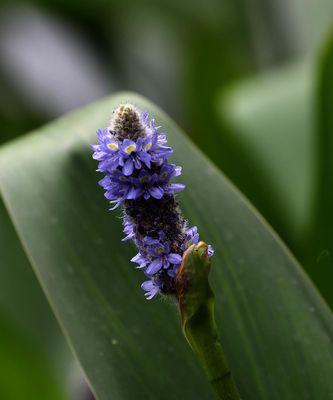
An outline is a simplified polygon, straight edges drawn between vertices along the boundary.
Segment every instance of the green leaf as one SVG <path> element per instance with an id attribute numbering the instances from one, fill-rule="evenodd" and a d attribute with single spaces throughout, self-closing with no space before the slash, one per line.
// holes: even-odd
<path id="1" fill-rule="evenodd" d="M 31 343 L 20 329 L 7 318 L 0 313 L 0 398 L 8 400 L 62 400 L 67 397 L 59 389 L 58 383 L 51 372 L 53 372 L 39 348 Z"/>
<path id="2" fill-rule="evenodd" d="M 299 64 L 278 69 L 246 81 L 236 86 L 221 98 L 219 107 L 222 124 L 228 128 L 222 137 L 225 143 L 234 142 L 227 170 L 229 175 L 269 220 L 291 247 L 328 303 L 333 307 L 333 294 L 330 283 L 333 278 L 331 264 L 332 246 L 322 236 L 332 237 L 327 230 L 332 230 L 333 220 L 330 216 L 332 185 L 329 178 L 323 176 L 331 174 L 332 166 L 326 165 L 331 158 L 329 138 L 324 139 L 326 134 L 316 134 L 316 90 L 317 73 L 315 68 L 308 64 Z M 326 107 L 322 104 L 324 96 L 320 96 L 319 106 L 321 131 L 330 132 L 329 126 L 325 126 L 330 106 L 330 90 L 326 90 Z M 330 74 L 327 70 L 320 90 L 324 94 Z M 317 152 L 317 137 L 322 138 Z M 234 160 L 241 160 L 238 166 Z"/>
<path id="3" fill-rule="evenodd" d="M 234 146 L 227 169 L 230 176 L 264 214 L 292 248 L 330 306 L 333 307 L 333 294 L 330 283 L 333 279 L 332 260 L 333 249 L 332 236 L 333 223 L 332 206 L 332 139 L 331 103 L 332 83 L 332 41 L 331 39 L 324 53 L 318 69 L 308 64 L 299 64 L 278 69 L 241 83 L 225 94 L 221 96 L 219 107 L 221 122 L 227 129 L 222 137 L 226 144 L 233 142 Z M 240 159 L 240 165 L 236 165 L 234 161 Z"/>
<path id="4" fill-rule="evenodd" d="M 36 343 L 40 343 L 44 351 L 54 355 L 56 351 L 59 352 L 59 348 L 56 344 L 61 337 L 61 333 L 43 292 L 38 283 L 35 275 L 24 252 L 2 201 L 0 201 L 0 252 L 1 256 L 0 279 L 0 309 L 16 323 L 25 334 L 32 338 Z"/>
<path id="5" fill-rule="evenodd" d="M 280 10 L 276 10 L 276 14 L 280 13 L 282 25 L 281 26 L 285 28 L 284 35 L 286 37 L 293 40 L 298 54 L 302 53 L 307 56 L 316 52 L 317 52 L 332 25 L 333 11 L 332 3 L 328 0 L 319 0 L 315 2 L 300 0 L 292 0 L 285 3 L 280 3 Z M 288 28 L 286 21 L 290 22 Z"/>
<path id="6" fill-rule="evenodd" d="M 298 249 L 306 234 L 311 218 L 311 209 L 313 197 L 315 164 L 314 137 L 314 113 L 312 100 L 314 81 L 313 68 L 307 64 L 297 64 L 268 72 L 235 85 L 220 97 L 219 110 L 221 122 L 230 129 L 225 131 L 222 138 L 225 143 L 234 142 L 233 155 L 226 167 L 229 175 L 269 219 L 287 241 Z M 237 168 L 238 159 L 241 167 Z"/>
<path id="7" fill-rule="evenodd" d="M 43 359 L 45 369 L 50 371 L 56 377 L 58 386 L 63 388 L 65 394 L 69 374 L 73 372 L 75 366 L 73 358 L 46 299 L 20 243 L 3 203 L 0 198 L 0 252 L 1 256 L 0 271 L 0 312 L 9 319 L 20 333 L 27 345 L 38 348 L 38 351 Z"/>
<path id="8" fill-rule="evenodd" d="M 316 94 L 317 105 L 316 144 L 318 168 L 317 190 L 316 194 L 314 227 L 311 233 L 311 239 L 309 245 L 309 255 L 314 261 L 311 267 L 311 273 L 316 281 L 320 281 L 323 294 L 326 298 L 330 299 L 330 303 L 333 308 L 333 298 L 331 282 L 333 281 L 333 212 L 332 204 L 333 200 L 333 113 L 333 36 L 332 33 L 326 44 L 319 64 L 317 81 Z"/>
<path id="9" fill-rule="evenodd" d="M 230 366 L 242 396 L 246 399 L 265 399 L 326 398 L 333 394 L 332 357 L 333 320 L 330 311 L 288 251 L 257 213 L 168 117 L 145 99 L 130 93 L 121 93 L 62 118 L 34 133 L 5 146 L 0 153 L 0 187 L 9 213 L 55 313 L 99 400 L 120 399 L 211 399 L 213 395 L 208 382 L 182 337 L 177 311 L 166 302 L 144 300 L 139 284 L 144 280 L 143 274 L 133 268 L 128 259 L 135 254 L 135 248 L 121 242 L 121 223 L 114 213 L 109 213 L 102 191 L 97 185 L 96 163 L 91 159 L 89 144 L 96 141 L 95 130 L 106 125 L 113 108 L 122 101 L 129 101 L 150 112 L 169 134 L 169 142 L 174 148 L 174 161 L 184 167 L 183 182 L 188 186 L 180 198 L 183 211 L 193 224 L 198 225 L 202 239 L 214 245 L 216 252 L 213 261 L 211 282 L 216 294 L 217 323 Z"/>

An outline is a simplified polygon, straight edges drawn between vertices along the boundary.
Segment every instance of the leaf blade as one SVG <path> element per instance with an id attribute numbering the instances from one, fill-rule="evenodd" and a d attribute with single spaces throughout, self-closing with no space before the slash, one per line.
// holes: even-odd
<path id="1" fill-rule="evenodd" d="M 0 394 L 2 398 L 9 400 L 25 399 L 30 400 L 64 400 L 68 398 L 67 394 L 61 389 L 58 381 L 55 377 L 52 369 L 46 357 L 29 337 L 10 319 L 1 312 L 0 317 L 0 350 L 1 354 L 0 365 Z"/>
<path id="2" fill-rule="evenodd" d="M 198 226 L 204 240 L 213 243 L 217 250 L 214 259 L 212 281 L 217 297 L 217 320 L 229 362 L 243 397 L 249 399 L 290 399 L 312 393 L 318 396 L 333 391 L 330 378 L 332 349 L 328 345 L 332 337 L 332 316 L 327 307 L 284 246 L 262 219 L 226 179 L 160 110 L 141 97 L 130 93 L 121 93 L 59 120 L 38 132 L 5 147 L 0 153 L 0 185 L 8 210 L 29 253 L 35 270 L 98 398 L 102 400 L 110 398 L 110 393 L 118 399 L 143 398 L 175 399 L 184 398 L 213 398 L 208 383 L 183 341 L 176 313 L 166 303 L 145 303 L 139 284 L 144 278 L 130 268 L 128 260 L 136 251 L 120 242 L 121 232 L 120 222 L 114 215 L 106 213 L 107 205 L 96 183 L 98 179 L 88 146 L 94 140 L 94 131 L 105 124 L 112 109 L 121 101 L 130 101 L 151 112 L 169 133 L 170 144 L 175 148 L 175 162 L 184 166 L 183 180 L 188 187 L 180 198 L 185 217 Z M 313 341 L 320 344 L 315 353 L 312 347 Z M 300 356 L 304 359 L 301 370 L 297 361 Z M 272 311 L 275 316 L 272 330 Z M 162 373 L 155 373 L 159 365 Z M 309 307 L 315 307 L 314 312 L 309 312 Z M 298 333 L 298 323 L 302 334 Z"/>

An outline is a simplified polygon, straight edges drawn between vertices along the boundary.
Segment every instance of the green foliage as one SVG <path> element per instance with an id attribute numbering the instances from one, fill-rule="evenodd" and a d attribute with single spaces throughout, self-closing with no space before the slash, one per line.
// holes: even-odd
<path id="1" fill-rule="evenodd" d="M 28 260 L 1 199 L 0 200 L 0 252 L 1 256 L 0 271 L 0 323 L 4 324 L 3 332 L 7 356 L 15 347 L 20 355 L 18 359 L 13 358 L 13 362 L 17 369 L 12 371 L 13 375 L 17 374 L 15 383 L 10 379 L 5 379 L 6 373 L 2 375 L 3 380 L 0 384 L 0 398 L 11 399 L 16 397 L 5 396 L 1 388 L 5 380 L 12 388 L 5 386 L 8 390 L 14 390 L 16 394 L 21 393 L 15 398 L 27 399 L 34 398 L 24 385 L 30 381 L 32 386 L 36 384 L 36 373 L 42 369 L 48 372 L 41 373 L 40 380 L 41 388 L 48 384 L 46 380 L 53 375 L 55 382 L 50 384 L 50 391 L 55 391 L 54 398 L 60 398 L 60 390 L 55 388 L 55 383 L 60 387 L 67 384 L 69 371 L 74 370 L 74 364 L 71 354 L 33 271 Z M 32 366 L 31 372 L 27 367 L 30 355 L 36 349 L 32 362 L 39 365 L 36 372 Z M 49 398 L 42 390 L 36 399 Z M 23 371 L 26 376 L 21 384 L 17 384 Z M 68 390 L 64 388 L 61 399 L 66 399 L 65 394 Z M 16 347 L 15 342 L 16 337 L 18 342 Z M 28 350 L 24 351 L 24 344 Z M 21 371 L 20 364 L 24 364 Z M 14 332 L 11 337 L 10 331 Z M 4 365 L 10 361 L 6 360 Z"/>
<path id="2" fill-rule="evenodd" d="M 315 162 L 314 135 L 313 84 L 314 78 L 311 66 L 302 64 L 282 68 L 247 80 L 231 87 L 229 91 L 221 96 L 219 110 L 221 121 L 224 127 L 222 139 L 228 147 L 234 146 L 234 151 L 226 168 L 237 183 L 283 235 L 295 247 L 303 240 L 308 228 L 311 218 L 312 194 L 314 183 Z M 241 159 L 242 151 L 247 155 Z"/>
<path id="3" fill-rule="evenodd" d="M 212 399 L 210 386 L 182 338 L 176 310 L 166 302 L 145 302 L 139 284 L 143 278 L 141 273 L 134 270 L 129 261 L 135 250 L 119 240 L 122 236 L 119 218 L 107 213 L 107 205 L 97 184 L 96 166 L 88 146 L 95 141 L 94 130 L 105 125 L 113 108 L 121 101 L 130 101 L 151 112 L 169 133 L 169 140 L 174 149 L 174 161 L 184 167 L 183 181 L 188 187 L 180 197 L 183 213 L 199 228 L 203 239 L 214 244 L 216 251 L 213 262 L 211 282 L 216 295 L 217 324 L 234 377 L 244 399 L 263 399 L 328 398 L 333 395 L 332 358 L 333 319 L 331 313 L 289 252 L 257 213 L 231 184 L 161 111 L 139 96 L 129 93 L 123 93 L 97 103 L 54 122 L 38 131 L 3 147 L 0 153 L 0 187 L 7 209 L 49 301 L 99 400 L 120 399 Z"/>
<path id="4" fill-rule="evenodd" d="M 269 220 L 291 247 L 329 304 L 333 306 L 333 294 L 330 283 L 333 279 L 332 258 L 333 247 L 332 240 L 333 218 L 331 205 L 333 200 L 332 161 L 332 90 L 332 41 L 330 41 L 320 61 L 316 65 L 302 64 L 281 68 L 273 72 L 267 73 L 240 83 L 221 95 L 218 109 L 223 133 L 220 138 L 230 153 L 230 157 L 225 159 L 225 168 L 230 176 Z"/>
<path id="5" fill-rule="evenodd" d="M 317 103 L 316 104 L 316 130 L 317 170 L 318 178 L 316 182 L 315 205 L 314 209 L 315 215 L 308 248 L 309 255 L 314 262 L 310 266 L 313 279 L 318 282 L 325 298 L 329 300 L 333 308 L 333 296 L 331 283 L 333 279 L 333 207 L 333 114 L 333 35 L 331 35 L 325 47 L 319 64 L 318 77 L 316 96 Z"/>
<path id="6" fill-rule="evenodd" d="M 19 399 L 26 400 L 63 400 L 66 398 L 59 388 L 59 385 L 54 376 L 54 371 L 50 368 L 48 363 L 38 347 L 33 345 L 28 339 L 26 334 L 22 331 L 7 318 L 0 313 L 0 399 L 15 400 Z"/>

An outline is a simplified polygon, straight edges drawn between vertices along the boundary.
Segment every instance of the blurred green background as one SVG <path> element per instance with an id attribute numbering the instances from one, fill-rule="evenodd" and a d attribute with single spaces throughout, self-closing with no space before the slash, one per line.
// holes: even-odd
<path id="1" fill-rule="evenodd" d="M 119 90 L 136 91 L 152 100 L 172 116 L 197 144 L 229 177 L 263 214 L 303 265 L 329 305 L 333 306 L 332 238 L 333 234 L 332 193 L 332 127 L 327 88 L 332 88 L 333 72 L 330 49 L 330 34 L 333 23 L 333 4 L 331 0 L 210 0 L 194 2 L 187 0 L 88 1 L 60 0 L 41 0 L 24 2 L 2 1 L 0 11 L 0 142 L 4 143 L 26 133 L 71 110 Z M 10 374 L 0 374 L 0 388 L 6 400 L 22 398 L 13 391 L 17 376 L 26 376 L 25 370 L 36 364 L 36 381 L 43 381 L 45 386 L 35 394 L 33 382 L 26 378 L 26 399 L 88 399 L 92 396 L 63 338 L 18 240 L 5 209 L 1 202 L 0 255 L 0 342 L 4 349 L 19 349 Z M 9 367 L 4 350 L 0 360 L 0 369 Z M 19 359 L 25 351 L 32 361 L 25 366 Z"/>

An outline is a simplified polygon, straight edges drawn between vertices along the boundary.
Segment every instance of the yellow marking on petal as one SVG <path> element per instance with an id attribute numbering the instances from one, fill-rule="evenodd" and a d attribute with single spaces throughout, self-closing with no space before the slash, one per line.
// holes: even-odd
<path id="1" fill-rule="evenodd" d="M 114 143 L 108 143 L 107 146 L 110 150 L 117 150 L 118 148 L 118 144 Z"/>
<path id="2" fill-rule="evenodd" d="M 125 152 L 128 154 L 132 154 L 130 153 L 136 150 L 136 145 L 130 145 L 125 148 Z"/>
<path id="3" fill-rule="evenodd" d="M 165 179 L 167 177 L 167 173 L 165 172 L 164 172 L 160 174 L 160 178 L 163 179 Z"/>
<path id="4" fill-rule="evenodd" d="M 152 146 L 152 143 L 150 142 L 148 143 L 147 144 L 144 148 L 147 152 Z"/>
<path id="5" fill-rule="evenodd" d="M 143 183 L 145 183 L 149 181 L 149 178 L 146 174 L 144 177 L 143 175 L 140 179 L 140 182 Z"/>
<path id="6" fill-rule="evenodd" d="M 164 248 L 162 247 L 158 247 L 157 249 L 156 247 L 156 251 L 159 255 L 160 254 L 164 252 Z"/>

